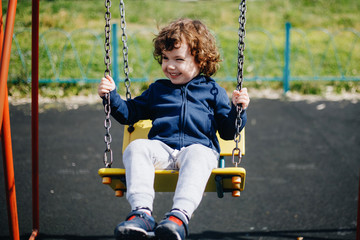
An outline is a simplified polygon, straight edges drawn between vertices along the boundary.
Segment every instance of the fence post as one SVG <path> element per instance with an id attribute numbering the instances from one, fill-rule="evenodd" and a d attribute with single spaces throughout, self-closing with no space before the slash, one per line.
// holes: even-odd
<path id="1" fill-rule="evenodd" d="M 113 74 L 113 80 L 114 80 L 117 87 L 119 86 L 119 78 L 118 61 L 118 57 L 117 59 L 118 53 L 118 46 L 117 29 L 117 24 L 113 23 L 115 24 L 112 24 L 112 34 L 113 42 L 112 40 L 113 58 L 112 70 Z"/>
<path id="2" fill-rule="evenodd" d="M 290 37 L 291 23 L 287 22 L 286 21 L 285 28 L 285 40 L 284 59 L 283 80 L 283 86 L 284 94 L 286 94 L 289 89 L 290 73 Z"/>

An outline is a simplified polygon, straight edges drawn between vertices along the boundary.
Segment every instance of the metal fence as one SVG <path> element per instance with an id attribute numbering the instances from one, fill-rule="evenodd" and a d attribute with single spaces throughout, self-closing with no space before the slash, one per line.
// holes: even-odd
<path id="1" fill-rule="evenodd" d="M 284 81 L 284 91 L 289 90 L 290 81 L 317 81 L 321 80 L 330 81 L 360 81 L 360 69 L 358 65 L 360 58 L 359 30 L 351 29 L 344 29 L 340 31 L 332 32 L 326 29 L 315 29 L 305 30 L 291 27 L 290 23 L 287 23 L 283 31 L 274 33 L 270 32 L 265 29 L 248 29 L 246 37 L 245 62 L 244 73 L 245 81 Z M 59 29 L 50 29 L 40 34 L 40 82 L 47 83 L 54 82 L 89 83 L 98 82 L 104 71 L 104 35 L 88 29 L 80 29 L 69 33 Z M 149 81 L 162 77 L 161 69 L 152 56 L 152 40 L 157 30 L 147 29 L 142 29 L 128 33 L 130 76 L 132 81 Z M 22 31 L 15 32 L 13 38 L 13 46 L 8 81 L 31 81 L 31 69 L 30 28 Z M 214 78 L 218 81 L 235 81 L 237 70 L 237 29 L 224 28 L 214 33 L 223 59 L 220 69 Z M 114 23 L 112 27 L 112 61 L 114 78 L 117 82 L 123 80 L 122 65 L 122 46 L 118 39 L 117 27 Z"/>

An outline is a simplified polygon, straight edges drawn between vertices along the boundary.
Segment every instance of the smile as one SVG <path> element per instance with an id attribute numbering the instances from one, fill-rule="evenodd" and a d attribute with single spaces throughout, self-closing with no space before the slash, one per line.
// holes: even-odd
<path id="1" fill-rule="evenodd" d="M 179 76 L 181 74 L 179 73 L 168 73 L 172 76 Z"/>

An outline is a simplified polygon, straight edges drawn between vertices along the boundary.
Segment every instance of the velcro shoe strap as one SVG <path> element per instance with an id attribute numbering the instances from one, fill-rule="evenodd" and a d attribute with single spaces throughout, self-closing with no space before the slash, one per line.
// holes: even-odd
<path id="1" fill-rule="evenodd" d="M 175 212 L 170 212 L 166 214 L 166 218 L 171 221 L 175 223 L 180 226 L 183 225 L 184 227 L 186 236 L 188 237 L 189 233 L 188 228 L 188 224 L 187 226 L 186 221 L 186 220 L 182 218 L 184 218 L 182 214 Z"/>

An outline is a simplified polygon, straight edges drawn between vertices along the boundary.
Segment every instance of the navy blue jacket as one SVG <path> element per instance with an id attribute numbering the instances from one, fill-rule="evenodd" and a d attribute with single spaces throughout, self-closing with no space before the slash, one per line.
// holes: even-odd
<path id="1" fill-rule="evenodd" d="M 116 90 L 110 91 L 111 110 L 111 114 L 116 120 L 122 124 L 133 124 L 140 120 L 147 119 L 151 119 L 153 125 L 149 133 L 148 138 L 162 141 L 174 149 L 180 149 L 195 143 L 202 144 L 215 150 L 220 153 L 220 148 L 216 133 L 218 131 L 222 139 L 229 140 L 234 139 L 235 130 L 236 107 L 231 103 L 225 90 L 216 83 L 213 79 L 200 75 L 184 85 L 173 85 L 170 80 L 161 79 L 150 85 L 148 89 L 139 96 L 127 101 L 122 100 Z M 247 119 L 245 110 L 241 113 L 242 123 L 241 129 L 244 127 Z"/>

